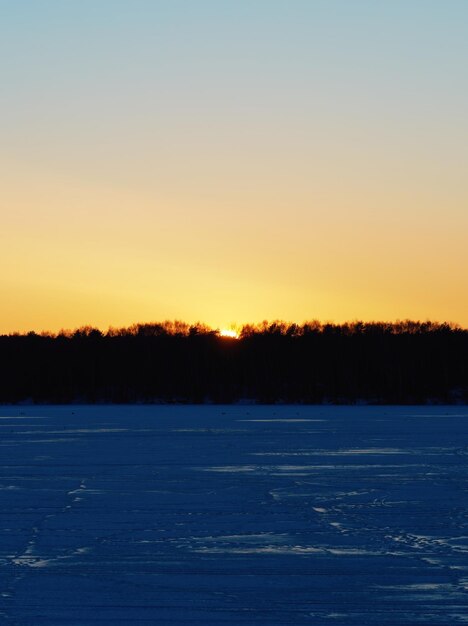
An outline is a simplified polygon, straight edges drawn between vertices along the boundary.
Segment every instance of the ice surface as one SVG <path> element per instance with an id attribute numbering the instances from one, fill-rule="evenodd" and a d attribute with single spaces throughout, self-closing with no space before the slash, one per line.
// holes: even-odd
<path id="1" fill-rule="evenodd" d="M 394 626 L 413 625 L 452 626 L 468 622 L 468 531 L 467 516 L 468 414 L 457 407 L 269 407 L 165 406 L 25 407 L 0 407 L 0 624 L 7 626 L 229 625 Z"/>

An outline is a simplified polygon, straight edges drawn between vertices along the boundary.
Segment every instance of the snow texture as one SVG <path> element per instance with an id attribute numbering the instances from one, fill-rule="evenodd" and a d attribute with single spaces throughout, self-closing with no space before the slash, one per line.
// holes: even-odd
<path id="1" fill-rule="evenodd" d="M 371 407 L 70 406 L 64 407 L 0 407 L 0 624 L 7 626 L 189 625 L 344 626 L 454 625 L 468 623 L 467 427 L 468 413 L 463 407 Z"/>

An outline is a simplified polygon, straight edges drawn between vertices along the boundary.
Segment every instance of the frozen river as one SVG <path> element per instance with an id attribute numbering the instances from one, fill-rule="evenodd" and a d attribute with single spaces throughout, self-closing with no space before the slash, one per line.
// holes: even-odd
<path id="1" fill-rule="evenodd" d="M 421 624 L 451 626 L 468 622 L 468 527 L 467 523 L 468 407 L 183 407 L 173 406 L 101 407 L 0 407 L 1 457 L 0 498 L 0 624 L 6 626 L 232 625 L 393 626 Z"/>

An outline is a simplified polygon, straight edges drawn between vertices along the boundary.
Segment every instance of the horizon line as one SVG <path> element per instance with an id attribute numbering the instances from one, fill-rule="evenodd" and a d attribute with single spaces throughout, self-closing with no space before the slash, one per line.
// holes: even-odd
<path id="1" fill-rule="evenodd" d="M 45 329 L 37 330 L 33 329 L 21 331 L 0 332 L 0 337 L 37 335 L 46 337 L 71 336 L 75 334 L 89 334 L 94 331 L 104 335 L 111 336 L 117 333 L 135 334 L 140 330 L 157 328 L 168 334 L 188 334 L 192 331 L 197 331 L 201 334 L 216 334 L 221 336 L 228 331 L 236 332 L 239 337 L 243 331 L 260 332 L 264 331 L 311 328 L 318 330 L 328 327 L 337 328 L 355 328 L 360 325 L 364 327 L 381 326 L 395 328 L 399 326 L 403 329 L 426 327 L 427 330 L 434 328 L 450 328 L 451 330 L 468 331 L 468 328 L 456 322 L 446 320 L 440 321 L 427 318 L 423 321 L 410 318 L 397 318 L 393 320 L 384 320 L 380 319 L 368 320 L 357 318 L 341 322 L 313 318 L 298 322 L 279 319 L 265 319 L 259 322 L 253 322 L 233 323 L 226 326 L 213 326 L 201 321 L 193 322 L 186 322 L 178 318 L 171 320 L 167 319 L 162 321 L 136 322 L 129 325 L 110 325 L 106 328 L 91 324 L 85 324 L 71 328 L 63 327 L 56 331 Z"/>

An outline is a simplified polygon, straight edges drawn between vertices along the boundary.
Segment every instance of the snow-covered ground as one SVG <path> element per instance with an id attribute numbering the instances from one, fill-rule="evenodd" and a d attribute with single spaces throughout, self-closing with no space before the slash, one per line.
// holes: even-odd
<path id="1" fill-rule="evenodd" d="M 419 624 L 451 626 L 468 622 L 468 526 L 467 522 L 468 410 L 464 407 L 301 407 L 68 406 L 64 407 L 0 407 L 0 624 L 7 626 L 188 625 L 268 625 L 309 624 L 313 626 L 415 625 Z"/>

